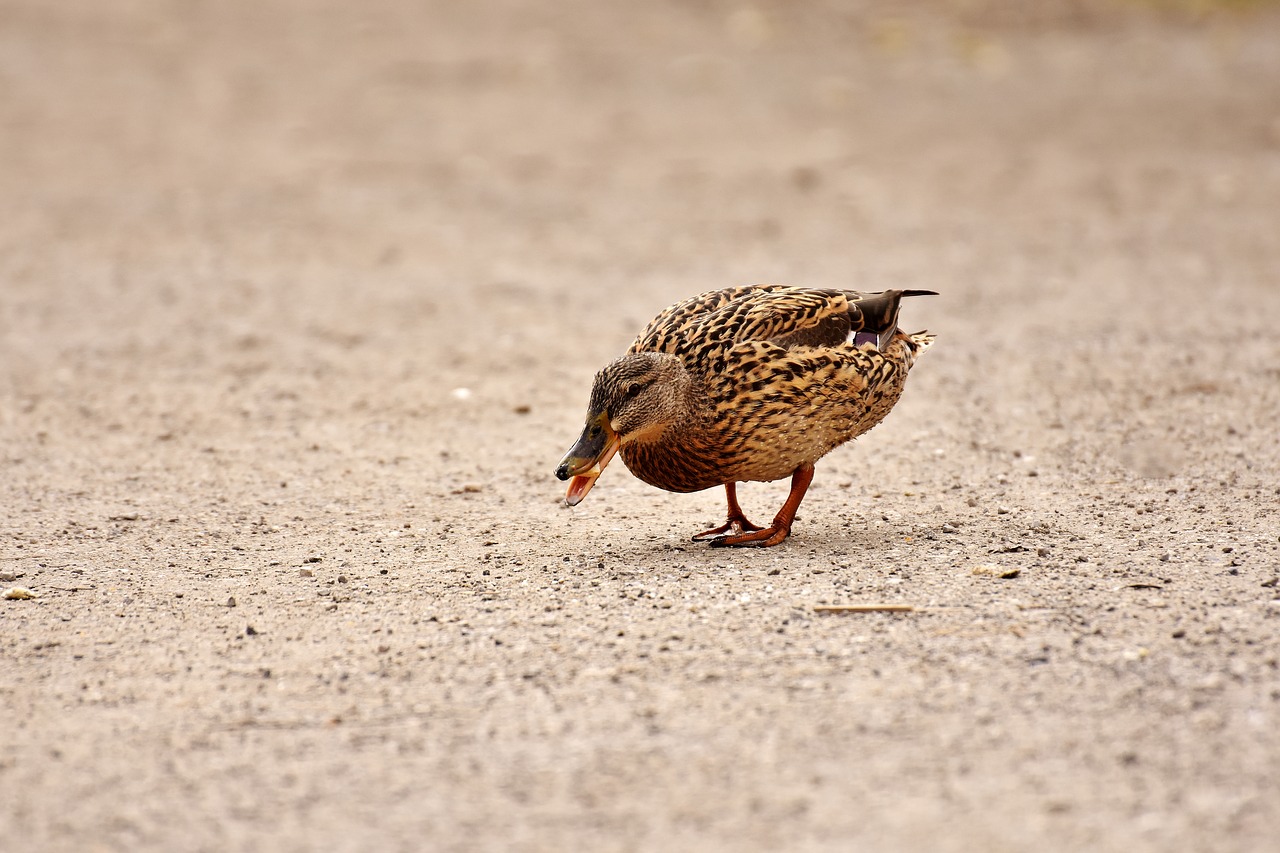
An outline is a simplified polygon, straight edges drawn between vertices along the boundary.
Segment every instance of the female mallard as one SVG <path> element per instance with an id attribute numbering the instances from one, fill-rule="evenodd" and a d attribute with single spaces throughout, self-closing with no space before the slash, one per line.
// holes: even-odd
<path id="1" fill-rule="evenodd" d="M 893 290 L 877 293 L 761 285 L 709 292 L 669 307 L 648 323 L 625 355 L 598 372 L 593 383 L 584 432 L 555 470 L 559 480 L 571 479 L 566 504 L 575 505 L 584 498 L 616 451 L 636 477 L 667 491 L 694 492 L 723 484 L 728 500 L 727 523 L 693 537 L 716 546 L 773 546 L 787 539 L 798 507 L 812 479 L 816 460 L 879 423 L 896 403 L 915 357 L 932 343 L 933 336 L 923 332 L 909 335 L 896 328 L 900 302 L 903 296 L 937 295 L 928 290 Z M 770 527 L 761 528 L 747 521 L 736 499 L 736 482 L 775 480 L 792 475 L 790 494 Z"/>

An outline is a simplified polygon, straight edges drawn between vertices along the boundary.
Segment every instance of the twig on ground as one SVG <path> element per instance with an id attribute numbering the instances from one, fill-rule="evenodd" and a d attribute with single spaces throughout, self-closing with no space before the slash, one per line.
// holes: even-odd
<path id="1" fill-rule="evenodd" d="M 820 613 L 861 613 L 884 612 L 892 613 L 917 611 L 919 609 L 912 605 L 900 604 L 818 604 L 813 606 L 814 611 Z"/>

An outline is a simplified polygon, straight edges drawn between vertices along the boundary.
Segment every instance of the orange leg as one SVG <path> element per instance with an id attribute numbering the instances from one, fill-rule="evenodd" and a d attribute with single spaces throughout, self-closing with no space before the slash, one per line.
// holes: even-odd
<path id="1" fill-rule="evenodd" d="M 728 507 L 727 520 L 725 524 L 696 535 L 692 537 L 693 541 L 701 541 L 714 540 L 731 535 L 740 535 L 746 532 L 752 532 L 762 530 L 759 526 L 752 524 L 745 516 L 738 503 L 736 495 L 736 483 L 731 482 L 725 484 Z"/>
<path id="2" fill-rule="evenodd" d="M 806 464 L 800 467 L 793 473 L 791 487 L 788 497 L 770 527 L 736 535 L 728 535 L 713 539 L 710 543 L 712 547 L 752 546 L 767 547 L 782 543 L 788 536 L 798 508 L 812 480 L 814 473 L 814 466 Z"/>

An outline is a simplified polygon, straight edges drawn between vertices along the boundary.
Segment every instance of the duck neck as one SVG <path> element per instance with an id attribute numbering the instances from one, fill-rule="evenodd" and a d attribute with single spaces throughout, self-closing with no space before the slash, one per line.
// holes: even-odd
<path id="1" fill-rule="evenodd" d="M 668 440 L 672 435 L 685 436 L 701 432 L 705 427 L 708 420 L 708 410 L 706 404 L 706 392 L 702 382 L 686 369 L 676 356 L 667 356 L 676 362 L 670 382 L 674 415 L 664 433 Z"/>

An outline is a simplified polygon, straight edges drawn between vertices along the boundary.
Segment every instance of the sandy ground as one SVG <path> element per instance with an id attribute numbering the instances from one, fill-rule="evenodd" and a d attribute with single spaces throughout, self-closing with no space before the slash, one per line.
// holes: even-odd
<path id="1" fill-rule="evenodd" d="M 0 601 L 0 844 L 11 850 L 1274 850 L 1280 825 L 1280 19 L 1269 9 L 1195 16 L 1081 0 L 1014 14 L 998 3 L 738 5 L 717 2 L 489 4 L 3 1 L 0 24 L 0 588 L 27 587 L 37 598 Z M 662 494 L 613 465 L 584 504 L 568 510 L 551 469 L 579 431 L 591 377 L 662 306 L 703 289 L 763 281 L 865 289 L 928 287 L 943 295 L 909 303 L 902 323 L 939 334 L 885 425 L 822 461 L 790 542 L 769 551 L 711 551 L 686 537 L 722 519 L 721 493 Z M 748 514 L 768 519 L 786 494 L 783 483 L 743 487 Z M 916 613 L 824 616 L 817 603 L 909 603 Z"/>

